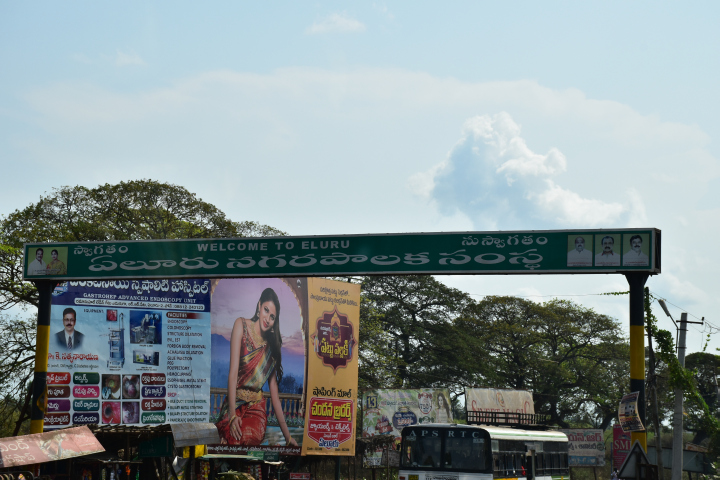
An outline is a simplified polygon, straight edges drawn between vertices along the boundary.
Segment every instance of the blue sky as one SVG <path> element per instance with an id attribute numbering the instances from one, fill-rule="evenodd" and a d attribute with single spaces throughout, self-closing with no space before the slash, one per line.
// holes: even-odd
<path id="1" fill-rule="evenodd" d="M 3 168 L 0 215 L 24 207 L 55 187 L 147 178 L 183 185 L 237 220 L 258 220 L 297 235 L 322 234 L 521 229 L 655 227 L 663 230 L 663 273 L 647 282 L 651 290 L 692 315 L 720 324 L 713 316 L 715 292 L 719 290 L 712 240 L 720 236 L 720 167 L 719 134 L 720 6 L 715 2 L 358 2 L 122 2 L 0 2 L 0 161 Z M 443 280 L 476 296 L 514 293 L 540 302 L 559 294 L 627 322 L 627 300 L 592 294 L 628 289 L 622 276 L 528 277 L 452 277 Z M 688 339 L 691 352 L 702 347 L 702 327 L 692 327 Z M 658 309 L 666 329 L 673 326 Z M 716 334 L 709 348 L 720 347 Z"/>

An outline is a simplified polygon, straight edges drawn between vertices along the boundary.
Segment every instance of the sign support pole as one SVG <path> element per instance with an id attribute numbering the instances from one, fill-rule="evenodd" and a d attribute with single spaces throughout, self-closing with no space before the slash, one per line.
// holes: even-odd
<path id="1" fill-rule="evenodd" d="M 644 287 L 649 275 L 645 273 L 630 273 L 625 275 L 630 287 L 629 296 L 630 330 L 630 391 L 639 392 L 638 401 L 638 413 L 643 426 L 646 426 L 645 383 L 645 340 L 644 335 L 645 331 L 644 318 Z M 647 451 L 647 436 L 646 431 L 634 432 L 630 433 L 632 444 L 637 440 L 644 451 Z"/>
<path id="2" fill-rule="evenodd" d="M 47 402 L 47 371 L 49 347 L 52 292 L 56 285 L 56 281 L 36 281 L 35 284 L 39 294 L 39 301 L 37 323 L 36 346 L 35 367 L 34 372 L 31 411 L 31 417 L 30 434 L 42 433 Z"/>

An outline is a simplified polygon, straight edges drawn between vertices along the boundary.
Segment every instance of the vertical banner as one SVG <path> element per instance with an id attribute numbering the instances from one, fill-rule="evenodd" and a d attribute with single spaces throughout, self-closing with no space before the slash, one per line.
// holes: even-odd
<path id="1" fill-rule="evenodd" d="M 623 431 L 627 432 L 638 431 L 644 431 L 645 429 L 639 416 L 638 404 L 639 392 L 633 392 L 623 396 L 619 405 L 618 411 L 618 415 Z"/>
<path id="2" fill-rule="evenodd" d="M 299 455 L 304 429 L 302 401 L 305 384 L 306 358 L 306 338 L 303 325 L 307 315 L 307 280 L 303 278 L 236 278 L 212 280 L 212 371 L 209 376 L 211 385 L 211 422 L 216 424 L 222 444 L 209 447 L 209 452 L 217 454 L 249 454 L 264 459 L 273 454 Z"/>
<path id="3" fill-rule="evenodd" d="M 147 425 L 169 423 L 206 422 L 209 413 L 210 375 L 210 280 L 153 280 L 139 281 L 119 280 L 115 281 L 87 281 L 63 283 L 54 289 L 51 313 L 47 384 L 48 403 L 44 423 L 46 429 L 75 425 L 98 424 Z"/>
<path id="4" fill-rule="evenodd" d="M 631 448 L 631 434 L 623 431 L 622 427 L 618 424 L 614 424 L 613 429 L 613 446 L 612 450 L 613 466 L 614 469 L 619 469 L 624 462 Z"/>
<path id="5" fill-rule="evenodd" d="M 302 446 L 302 454 L 348 456 L 355 455 L 358 367 L 357 357 L 359 326 L 360 285 L 315 278 L 308 278 L 309 301 L 308 350 L 306 425 Z"/>

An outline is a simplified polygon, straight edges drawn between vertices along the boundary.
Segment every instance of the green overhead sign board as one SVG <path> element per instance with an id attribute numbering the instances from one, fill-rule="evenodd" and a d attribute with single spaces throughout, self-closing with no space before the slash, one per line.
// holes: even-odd
<path id="1" fill-rule="evenodd" d="M 652 228 L 640 229 L 427 233 L 251 238 L 54 243 L 29 243 L 25 245 L 24 279 L 29 280 L 77 280 L 120 279 L 314 276 L 396 274 L 593 274 L 643 272 L 660 274 L 660 231 Z"/>

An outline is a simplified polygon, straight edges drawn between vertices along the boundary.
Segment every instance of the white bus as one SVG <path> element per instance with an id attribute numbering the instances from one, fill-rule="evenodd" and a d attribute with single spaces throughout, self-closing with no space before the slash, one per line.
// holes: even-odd
<path id="1" fill-rule="evenodd" d="M 405 427 L 402 431 L 401 453 L 399 480 L 483 480 L 506 479 L 547 480 L 565 480 L 569 479 L 568 454 L 568 440 L 565 434 L 553 430 L 489 426 L 448 424 L 426 424 Z"/>

